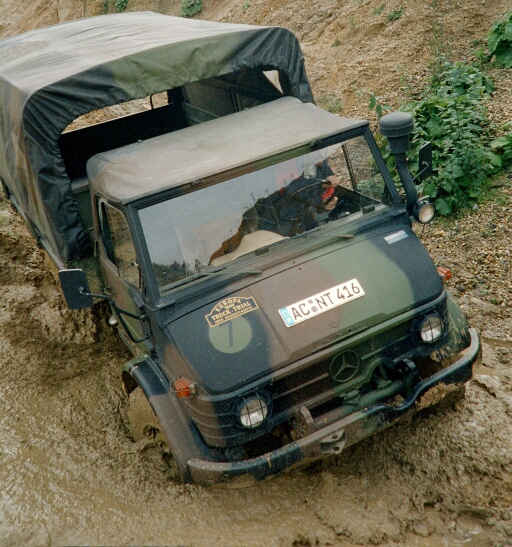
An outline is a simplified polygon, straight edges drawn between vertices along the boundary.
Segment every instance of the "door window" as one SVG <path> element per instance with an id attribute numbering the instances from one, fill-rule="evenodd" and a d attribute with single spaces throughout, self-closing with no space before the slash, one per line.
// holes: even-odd
<path id="1" fill-rule="evenodd" d="M 137 263 L 135 250 L 126 218 L 122 212 L 102 201 L 100 203 L 100 215 L 103 241 L 109 259 L 117 266 L 119 274 L 122 279 L 135 286 L 139 286 L 140 283 L 139 268 Z"/>

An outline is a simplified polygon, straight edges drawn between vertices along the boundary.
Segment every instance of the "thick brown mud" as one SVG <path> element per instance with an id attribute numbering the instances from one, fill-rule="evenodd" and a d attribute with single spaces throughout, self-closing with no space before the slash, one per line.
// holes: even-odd
<path id="1" fill-rule="evenodd" d="M 130 544 L 175 545 L 351 545 L 355 544 L 414 545 L 504 545 L 512 540 L 512 373 L 501 352 L 496 358 L 497 346 L 485 346 L 484 364 L 468 386 L 465 399 L 448 408 L 423 411 L 409 423 L 398 425 L 345 452 L 342 456 L 244 488 L 207 488 L 177 484 L 156 452 L 132 441 L 120 415 L 125 402 L 120 385 L 120 368 L 129 355 L 105 322 L 105 310 L 68 312 L 42 253 L 35 246 L 20 219 L 1 201 L 0 218 L 0 478 L 0 545 Z"/>

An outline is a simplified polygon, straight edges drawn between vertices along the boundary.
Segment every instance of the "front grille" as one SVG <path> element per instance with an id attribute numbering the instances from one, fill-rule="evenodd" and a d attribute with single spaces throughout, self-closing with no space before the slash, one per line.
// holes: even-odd
<path id="1" fill-rule="evenodd" d="M 199 398 L 186 402 L 190 415 L 207 445 L 219 447 L 241 445 L 276 430 L 276 426 L 287 422 L 298 414 L 302 407 L 306 407 L 315 420 L 344 405 L 350 405 L 358 396 L 374 389 L 379 389 L 379 382 L 383 379 L 381 372 L 391 372 L 392 379 L 400 379 L 404 373 L 401 369 L 405 358 L 414 359 L 421 355 L 430 353 L 434 348 L 420 343 L 417 331 L 417 319 L 412 319 L 361 341 L 340 343 L 285 366 L 261 381 L 259 387 L 253 388 L 249 394 L 259 392 L 270 395 L 270 416 L 262 428 L 251 430 L 240 427 L 236 410 L 238 397 L 223 397 L 213 401 Z M 355 374 L 339 374 L 337 382 L 333 380 L 332 363 L 343 353 L 351 357 L 347 360 L 358 368 Z"/>
<path id="2" fill-rule="evenodd" d="M 358 380 L 376 358 L 393 359 L 406 353 L 414 343 L 411 327 L 411 322 L 406 322 L 392 329 L 372 337 L 357 345 L 335 350 L 325 359 L 312 365 L 307 366 L 275 381 L 271 387 L 273 410 L 274 416 L 291 415 L 301 406 L 305 406 L 311 410 L 332 400 L 338 400 L 340 405 L 343 401 L 339 395 L 343 390 L 344 385 Z M 358 370 L 357 374 L 351 375 L 347 373 L 345 377 L 340 373 L 338 382 L 333 380 L 333 370 L 329 370 L 333 359 L 338 358 L 344 351 L 359 358 Z"/>

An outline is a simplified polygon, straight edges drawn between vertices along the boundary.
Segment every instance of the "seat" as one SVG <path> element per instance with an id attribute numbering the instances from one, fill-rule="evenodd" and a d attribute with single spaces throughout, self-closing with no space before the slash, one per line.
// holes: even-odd
<path id="1" fill-rule="evenodd" d="M 211 261 L 211 264 L 216 266 L 224 264 L 233 260 L 243 255 L 254 251 L 257 249 L 287 238 L 287 237 L 281 235 L 267 230 L 258 230 L 247 234 L 242 238 L 238 247 L 233 251 L 224 255 L 217 257 Z"/>

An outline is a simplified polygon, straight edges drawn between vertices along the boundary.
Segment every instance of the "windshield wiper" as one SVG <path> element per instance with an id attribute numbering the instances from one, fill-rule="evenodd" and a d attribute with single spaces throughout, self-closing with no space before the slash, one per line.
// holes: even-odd
<path id="1" fill-rule="evenodd" d="M 255 270 L 251 270 L 233 271 L 230 277 L 239 277 L 237 276 L 243 277 L 255 275 L 254 276 L 260 275 L 262 274 L 262 270 L 253 269 Z M 228 273 L 230 272 L 225 272 Z"/>
<path id="2" fill-rule="evenodd" d="M 189 276 L 183 278 L 167 286 L 168 289 L 173 289 L 189 283 L 198 279 L 209 276 L 213 276 L 221 274 L 225 267 L 220 267 L 213 270 L 203 271 L 197 272 Z"/>
<path id="3" fill-rule="evenodd" d="M 240 277 L 255 275 L 259 275 L 263 272 L 260 270 L 245 270 L 241 271 L 237 270 L 231 271 L 233 272 L 226 271 L 226 266 L 221 266 L 214 269 L 206 270 L 201 271 L 184 278 L 172 284 L 167 286 L 167 289 L 173 290 L 174 289 L 192 282 L 204 277 L 218 276 L 223 274 L 227 274 L 229 281 L 233 278 Z"/>

